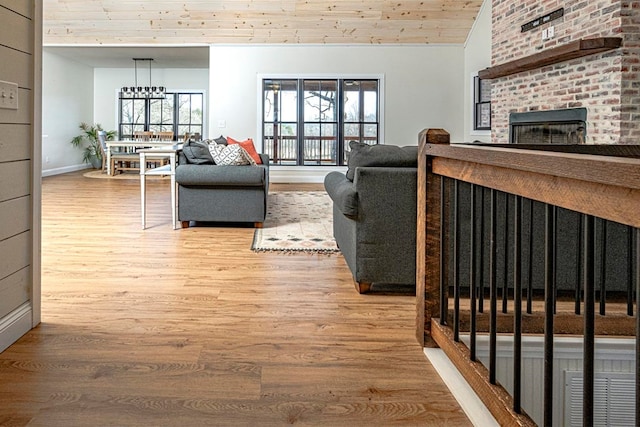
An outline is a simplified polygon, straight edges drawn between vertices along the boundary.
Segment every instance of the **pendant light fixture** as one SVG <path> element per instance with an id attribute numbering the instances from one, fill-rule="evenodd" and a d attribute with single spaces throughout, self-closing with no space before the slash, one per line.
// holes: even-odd
<path id="1" fill-rule="evenodd" d="M 132 58 L 134 62 L 134 76 L 135 78 L 133 86 L 124 86 L 122 87 L 119 95 L 120 99 L 165 99 L 166 97 L 165 90 L 167 89 L 163 86 L 153 86 L 152 82 L 151 69 L 153 58 Z M 149 66 L 149 86 L 138 86 L 138 62 L 140 61 L 148 62 Z"/>

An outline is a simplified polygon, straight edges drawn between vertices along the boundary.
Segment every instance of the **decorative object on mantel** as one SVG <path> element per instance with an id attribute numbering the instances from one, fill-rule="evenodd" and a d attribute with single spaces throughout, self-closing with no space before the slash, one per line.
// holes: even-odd
<path id="1" fill-rule="evenodd" d="M 288 253 L 323 253 L 328 254 L 338 252 L 339 250 L 333 237 L 332 214 L 332 202 L 325 191 L 281 191 L 279 192 L 270 192 L 268 196 L 268 209 L 263 228 L 255 230 L 252 250 L 258 252 L 268 251 Z"/>
<path id="2" fill-rule="evenodd" d="M 600 53 L 618 48 L 622 45 L 622 38 L 616 37 L 600 37 L 602 38 L 582 39 L 560 46 L 556 47 L 512 61 L 487 68 L 478 72 L 478 76 L 482 79 L 493 79 L 531 70 L 573 59 Z"/>
<path id="3" fill-rule="evenodd" d="M 154 58 L 132 58 L 134 62 L 134 86 L 124 86 L 122 87 L 119 95 L 120 99 L 164 99 L 166 98 L 164 86 L 152 86 L 151 65 Z M 137 78 L 138 61 L 144 61 L 149 63 L 149 86 L 138 86 L 138 76 Z"/>
<path id="4" fill-rule="evenodd" d="M 560 8 L 552 12 L 540 17 L 528 22 L 521 26 L 521 32 L 526 32 L 539 27 L 542 25 L 547 24 L 551 22 L 564 16 L 564 8 Z"/>

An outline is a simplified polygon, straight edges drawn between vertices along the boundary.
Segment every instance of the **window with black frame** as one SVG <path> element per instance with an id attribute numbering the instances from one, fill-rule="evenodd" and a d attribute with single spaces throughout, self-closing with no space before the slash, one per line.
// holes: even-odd
<path id="1" fill-rule="evenodd" d="M 197 93 L 166 93 L 166 98 L 131 98 L 119 100 L 119 136 L 123 139 L 133 138 L 134 132 L 146 131 L 161 132 L 171 131 L 176 135 L 175 139 L 181 139 L 186 133 L 203 135 L 203 123 L 204 97 L 203 93 Z"/>
<path id="2" fill-rule="evenodd" d="M 491 130 L 491 81 L 486 79 L 480 79 L 477 75 L 474 78 L 474 130 Z"/>
<path id="3" fill-rule="evenodd" d="M 323 165 L 332 166 L 345 164 L 349 141 L 353 140 L 373 145 L 379 143 L 379 81 L 374 79 L 264 79 L 262 83 L 263 89 L 263 142 L 264 152 L 269 155 L 272 163 L 282 165 Z"/>

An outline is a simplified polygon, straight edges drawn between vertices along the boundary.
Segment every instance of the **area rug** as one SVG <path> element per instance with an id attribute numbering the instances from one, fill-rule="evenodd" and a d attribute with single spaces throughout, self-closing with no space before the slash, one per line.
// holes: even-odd
<path id="1" fill-rule="evenodd" d="M 280 251 L 284 253 L 333 253 L 339 251 L 333 238 L 332 223 L 332 201 L 324 191 L 281 191 L 269 193 L 267 215 L 263 228 L 255 230 L 252 250 L 259 252 L 264 251 Z"/>

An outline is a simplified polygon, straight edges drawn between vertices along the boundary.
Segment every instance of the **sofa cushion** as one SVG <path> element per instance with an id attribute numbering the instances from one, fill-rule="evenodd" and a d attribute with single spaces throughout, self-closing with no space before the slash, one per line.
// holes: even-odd
<path id="1" fill-rule="evenodd" d="M 409 146 L 403 147 L 391 145 L 370 145 L 352 141 L 349 143 L 350 151 L 348 161 L 348 169 L 346 175 L 347 179 L 353 181 L 355 174 L 355 169 L 358 167 L 372 166 L 389 167 L 417 167 L 418 157 L 418 146 Z"/>
<path id="2" fill-rule="evenodd" d="M 209 150 L 216 165 L 227 165 L 231 166 L 250 165 L 255 165 L 256 163 L 250 155 L 238 144 L 229 145 L 213 144 L 209 144 Z"/>
<path id="3" fill-rule="evenodd" d="M 261 164 L 262 162 L 260 157 L 255 148 L 253 140 L 250 138 L 244 141 L 238 141 L 228 136 L 227 140 L 229 145 L 235 144 L 239 144 L 252 158 L 257 164 Z"/>
<path id="4" fill-rule="evenodd" d="M 207 143 L 189 140 L 183 146 L 182 152 L 183 152 L 186 158 L 188 163 L 193 164 L 214 164 L 214 160 L 210 153 L 209 148 Z"/>

